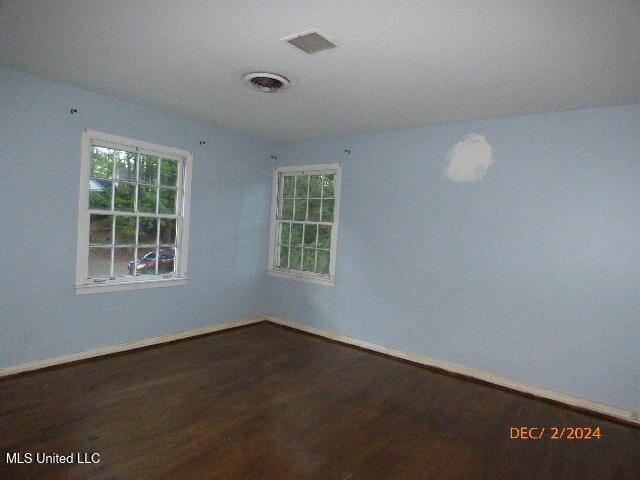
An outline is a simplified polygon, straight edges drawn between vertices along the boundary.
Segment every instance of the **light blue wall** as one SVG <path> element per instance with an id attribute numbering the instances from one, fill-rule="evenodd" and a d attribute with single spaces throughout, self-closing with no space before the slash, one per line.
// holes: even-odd
<path id="1" fill-rule="evenodd" d="M 266 259 L 267 212 L 270 195 L 269 145 L 202 124 L 5 68 L 0 68 L 0 244 L 2 248 L 0 267 L 0 367 L 136 340 L 236 319 L 261 312 L 261 296 Z M 87 128 L 194 151 L 189 269 L 190 283 L 186 286 L 115 293 L 76 296 L 74 290 L 81 131 Z M 71 107 L 78 108 L 79 114 L 69 115 Z M 199 146 L 200 139 L 206 139 L 206 146 Z"/>
<path id="2" fill-rule="evenodd" d="M 640 119 L 640 105 L 458 124 L 313 141 L 276 147 L 202 124 L 0 67 L 0 244 L 3 248 L 0 278 L 0 367 L 156 336 L 265 312 L 370 341 L 622 407 L 640 410 Z M 80 136 L 84 127 L 194 151 L 195 162 L 192 195 L 190 284 L 184 287 L 77 296 L 74 291 Z M 331 288 L 265 276 L 272 163 L 268 156 L 277 151 L 279 165 L 343 162 L 342 214 L 339 238 L 336 287 Z M 446 156 L 452 146 L 470 132 L 486 135 L 497 162 L 481 183 L 458 185 L 441 175 Z M 71 107 L 80 109 L 77 115 L 68 114 Z"/>
<path id="3" fill-rule="evenodd" d="M 640 105 L 438 126 L 433 128 L 369 134 L 279 146 L 279 165 L 343 162 L 342 200 L 335 288 L 269 277 L 266 312 L 357 338 L 614 405 L 640 410 Z M 485 135 L 493 147 L 496 163 L 480 183 L 463 185 L 448 180 L 442 174 L 447 152 L 470 132 Z"/>

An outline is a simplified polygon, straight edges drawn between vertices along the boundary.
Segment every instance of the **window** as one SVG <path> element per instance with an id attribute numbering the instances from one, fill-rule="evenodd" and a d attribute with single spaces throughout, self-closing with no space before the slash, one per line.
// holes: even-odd
<path id="1" fill-rule="evenodd" d="M 187 270 L 189 204 L 192 156 L 189 152 L 92 131 L 84 131 L 82 142 L 81 175 L 76 276 L 76 293 L 89 293 L 186 284 Z"/>
<path id="2" fill-rule="evenodd" d="M 269 274 L 294 278 L 332 286 L 335 281 L 335 264 L 339 210 L 339 199 L 341 166 L 338 164 L 296 167 L 277 167 L 274 173 L 273 188 L 271 233 L 269 257 Z"/>

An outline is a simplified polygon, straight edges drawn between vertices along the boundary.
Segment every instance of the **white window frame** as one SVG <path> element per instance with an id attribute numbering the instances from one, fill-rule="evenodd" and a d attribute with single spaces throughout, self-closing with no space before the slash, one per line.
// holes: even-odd
<path id="1" fill-rule="evenodd" d="M 85 294 L 183 285 L 187 283 L 187 278 L 191 184 L 193 156 L 191 152 L 86 129 L 82 132 L 82 139 L 77 240 L 76 281 L 75 289 L 77 294 Z M 181 191 L 181 200 L 178 204 L 180 210 L 176 212 L 180 232 L 176 239 L 177 254 L 175 272 L 170 275 L 120 277 L 113 279 L 107 279 L 100 283 L 96 283 L 88 278 L 89 233 L 91 213 L 106 214 L 102 211 L 89 209 L 89 189 L 91 145 L 99 146 L 158 156 L 183 162 L 178 174 L 178 187 Z M 130 216 L 146 216 L 142 213 L 132 212 Z"/>
<path id="2" fill-rule="evenodd" d="M 268 275 L 315 283 L 330 286 L 335 285 L 335 272 L 338 232 L 340 213 L 341 169 L 341 163 L 333 163 L 331 164 L 324 164 L 297 166 L 289 166 L 275 167 L 273 175 L 272 196 L 270 216 L 271 220 L 268 262 Z M 282 199 L 280 195 L 280 183 L 285 174 L 306 175 L 335 175 L 334 192 L 334 219 L 332 223 L 329 272 L 328 276 L 317 273 L 286 269 L 277 266 L 278 256 L 278 212 L 281 207 Z"/>

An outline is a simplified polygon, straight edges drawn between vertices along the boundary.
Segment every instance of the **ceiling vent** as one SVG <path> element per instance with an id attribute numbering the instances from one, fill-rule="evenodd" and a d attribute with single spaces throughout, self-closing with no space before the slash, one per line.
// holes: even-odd
<path id="1" fill-rule="evenodd" d="M 319 30 L 315 29 L 303 33 L 283 38 L 282 40 L 286 42 L 307 54 L 314 54 L 337 47 L 337 44 L 329 40 L 325 34 Z"/>
<path id="2" fill-rule="evenodd" d="M 279 92 L 285 90 L 289 87 L 290 83 L 288 79 L 281 75 L 267 72 L 255 72 L 244 75 L 243 79 L 246 84 L 251 88 L 258 91 L 268 93 Z"/>

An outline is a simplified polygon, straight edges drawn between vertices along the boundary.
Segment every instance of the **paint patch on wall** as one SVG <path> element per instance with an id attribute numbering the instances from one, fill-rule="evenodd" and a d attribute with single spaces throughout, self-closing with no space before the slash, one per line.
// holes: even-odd
<path id="1" fill-rule="evenodd" d="M 446 168 L 444 172 L 445 176 L 453 181 L 460 183 L 466 183 L 478 181 L 484 177 L 488 170 L 495 162 L 492 152 L 492 148 L 484 136 L 473 133 L 468 135 L 454 146 L 449 153 Z"/>

